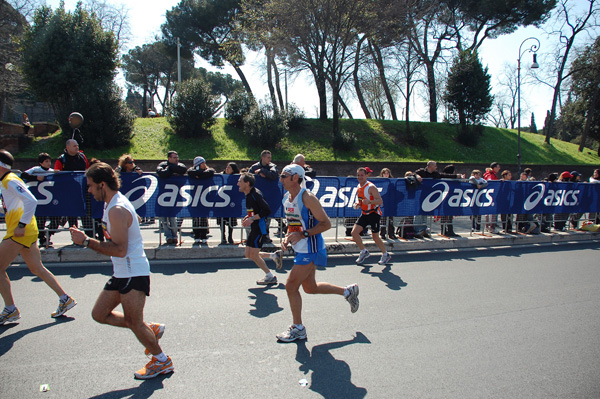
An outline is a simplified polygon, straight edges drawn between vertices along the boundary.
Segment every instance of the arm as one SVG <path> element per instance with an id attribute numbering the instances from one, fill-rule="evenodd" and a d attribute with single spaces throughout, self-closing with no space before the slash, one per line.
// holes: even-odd
<path id="1" fill-rule="evenodd" d="M 258 205 L 259 211 L 254 213 L 259 214 L 260 218 L 265 218 L 269 216 L 271 212 L 270 206 L 269 205 L 266 201 L 262 195 L 256 195 L 255 200 L 255 205 Z"/>
<path id="2" fill-rule="evenodd" d="M 20 224 L 29 224 L 34 216 L 38 201 L 28 189 L 22 181 L 13 180 L 8 183 L 7 188 L 15 193 L 16 195 L 20 197 L 23 202 L 24 207 L 23 212 L 19 221 Z M 14 231 L 15 236 L 20 237 L 25 234 L 25 227 L 17 227 Z"/>
<path id="3" fill-rule="evenodd" d="M 376 205 L 380 206 L 383 205 L 383 201 L 377 187 L 373 186 L 369 187 L 369 192 L 370 196 L 373 196 L 373 200 L 366 198 L 362 201 L 367 205 Z"/>
<path id="4" fill-rule="evenodd" d="M 261 173 L 262 174 L 263 174 L 266 179 L 271 180 L 273 181 L 278 179 L 278 173 L 277 166 L 272 163 L 267 167 L 262 168 Z"/>
<path id="5" fill-rule="evenodd" d="M 161 162 L 157 167 L 156 172 L 157 176 L 163 178 L 167 178 L 171 176 L 172 174 L 167 162 Z"/>
<path id="6" fill-rule="evenodd" d="M 89 239 L 89 243 L 88 247 L 93 250 L 104 255 L 119 257 L 125 257 L 128 249 L 128 229 L 131 225 L 132 221 L 132 216 L 130 212 L 119 206 L 114 206 L 109 212 L 109 218 L 111 226 L 111 240 L 103 242 L 87 237 L 84 232 L 74 227 L 70 228 L 72 240 L 76 245 L 82 245 L 85 239 Z"/>

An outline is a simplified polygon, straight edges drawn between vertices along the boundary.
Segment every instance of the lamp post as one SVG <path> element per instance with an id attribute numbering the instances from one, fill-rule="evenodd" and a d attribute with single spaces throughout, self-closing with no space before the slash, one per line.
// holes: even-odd
<path id="1" fill-rule="evenodd" d="M 539 64 L 537 62 L 536 52 L 539 50 L 540 42 L 537 38 L 533 37 L 529 37 L 522 42 L 519 48 L 519 53 L 517 71 L 517 81 L 518 111 L 517 109 L 518 117 L 517 115 L 518 123 L 518 151 L 517 155 L 518 167 L 518 176 L 521 172 L 521 107 L 520 103 L 521 99 L 520 92 L 520 84 L 521 86 L 520 78 L 521 62 L 521 58 L 524 54 L 529 52 L 533 53 L 533 62 L 530 67 L 531 69 L 535 69 L 539 68 Z M 522 50 L 522 46 L 529 40 L 534 40 L 537 44 L 533 44 L 529 47 Z"/>

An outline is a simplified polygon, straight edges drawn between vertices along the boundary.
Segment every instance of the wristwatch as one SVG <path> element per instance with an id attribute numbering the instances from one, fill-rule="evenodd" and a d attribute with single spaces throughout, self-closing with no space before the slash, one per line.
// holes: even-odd
<path id="1" fill-rule="evenodd" d="M 18 224 L 18 228 L 24 228 L 26 227 L 26 223 L 20 222 Z"/>
<path id="2" fill-rule="evenodd" d="M 88 247 L 89 246 L 90 238 L 86 238 L 82 243 L 83 248 L 84 247 Z"/>
<path id="3" fill-rule="evenodd" d="M 307 238 L 309 237 L 309 232 L 306 230 L 305 230 L 302 232 L 304 237 Z"/>

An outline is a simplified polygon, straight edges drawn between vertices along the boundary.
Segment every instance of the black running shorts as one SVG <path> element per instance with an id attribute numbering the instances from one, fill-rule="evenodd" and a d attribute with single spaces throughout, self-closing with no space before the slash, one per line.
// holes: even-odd
<path id="1" fill-rule="evenodd" d="M 125 278 L 121 278 L 111 277 L 109 281 L 105 284 L 104 290 L 111 291 L 119 291 L 120 294 L 126 294 L 133 289 L 143 292 L 149 297 L 150 291 L 150 276 L 134 276 L 136 277 Z"/>
<path id="2" fill-rule="evenodd" d="M 254 223 L 251 227 L 250 233 L 248 235 L 246 242 L 246 246 L 259 249 L 262 248 L 264 235 L 261 231 L 260 227 L 255 224 Z"/>
<path id="3" fill-rule="evenodd" d="M 380 229 L 380 224 L 381 216 L 377 212 L 373 212 L 367 215 L 363 214 L 358 218 L 355 224 L 361 226 L 365 229 L 370 225 L 372 233 L 379 233 Z"/>

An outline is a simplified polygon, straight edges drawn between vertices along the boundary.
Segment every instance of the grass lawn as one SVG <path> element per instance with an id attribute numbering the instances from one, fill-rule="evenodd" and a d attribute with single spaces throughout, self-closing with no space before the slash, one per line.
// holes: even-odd
<path id="1" fill-rule="evenodd" d="M 517 131 L 486 127 L 476 148 L 465 147 L 455 141 L 456 127 L 441 123 L 411 122 L 412 138 L 406 134 L 405 121 L 353 120 L 341 119 L 340 124 L 342 130 L 354 133 L 358 137 L 354 151 L 337 151 L 332 148 L 332 122 L 308 119 L 301 129 L 291 132 L 289 136 L 283 138 L 276 148 L 271 148 L 274 160 L 288 160 L 298 153 L 303 153 L 310 161 L 349 161 L 420 162 L 433 159 L 443 163 L 488 163 L 492 160 L 507 164 L 516 164 L 517 142 Z M 93 149 L 82 146 L 88 158 L 115 159 L 128 152 L 138 159 L 157 160 L 165 159 L 166 152 L 172 149 L 177 151 L 182 159 L 192 159 L 199 154 L 209 160 L 255 160 L 263 149 L 253 144 L 242 130 L 229 126 L 224 119 L 219 119 L 211 129 L 212 137 L 192 139 L 184 139 L 173 134 L 165 118 L 137 118 L 132 139 L 129 145 L 111 149 Z M 552 139 L 551 145 L 545 145 L 543 135 L 521 132 L 522 163 L 530 165 L 545 164 L 598 165 L 600 161 L 595 151 L 587 148 L 581 153 L 577 152 L 578 145 Z M 49 137 L 35 139 L 32 145 L 16 155 L 21 158 L 36 158 L 40 152 L 46 152 L 55 157 L 63 151 L 65 139 L 58 132 Z"/>

